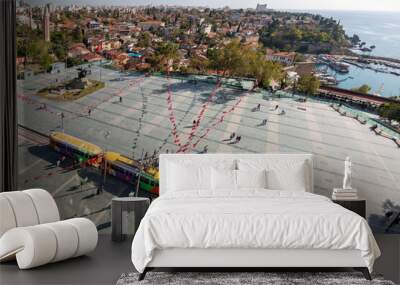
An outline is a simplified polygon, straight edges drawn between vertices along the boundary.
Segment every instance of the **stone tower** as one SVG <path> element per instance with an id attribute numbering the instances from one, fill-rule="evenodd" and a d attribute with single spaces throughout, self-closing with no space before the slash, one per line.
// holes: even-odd
<path id="1" fill-rule="evenodd" d="M 29 19 L 29 26 L 32 31 L 34 29 L 34 25 L 32 13 L 32 9 L 30 7 L 28 11 Z"/>
<path id="2" fill-rule="evenodd" d="M 43 23 L 44 39 L 46 42 L 50 42 L 50 14 L 49 7 L 47 4 L 44 9 Z"/>

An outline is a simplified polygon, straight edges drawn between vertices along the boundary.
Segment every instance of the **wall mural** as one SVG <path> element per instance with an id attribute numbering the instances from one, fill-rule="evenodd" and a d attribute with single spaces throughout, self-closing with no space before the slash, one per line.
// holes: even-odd
<path id="1" fill-rule="evenodd" d="M 155 72 L 150 66 L 159 51 L 145 41 L 154 42 L 155 38 L 168 37 L 159 21 L 148 21 L 150 10 L 137 15 L 134 21 L 129 22 L 134 12 L 108 9 L 57 8 L 50 5 L 34 6 L 24 3 L 19 6 L 17 14 L 19 141 L 19 187 L 23 189 L 37 187 L 46 189 L 54 196 L 63 218 L 82 216 L 92 219 L 101 231 L 110 232 L 110 208 L 112 196 L 140 195 L 155 198 L 158 192 L 158 154 L 163 153 L 314 153 L 315 193 L 330 197 L 334 188 L 340 188 L 343 183 L 344 159 L 351 157 L 352 187 L 356 189 L 359 197 L 367 199 L 367 218 L 374 232 L 400 233 L 400 148 L 394 130 L 379 120 L 379 115 L 367 108 L 362 108 L 350 100 L 341 100 L 333 96 L 302 95 L 290 89 L 275 90 L 256 88 L 258 83 L 255 79 L 210 75 L 214 72 L 205 75 L 183 72 L 184 60 L 190 57 L 182 46 L 172 57 L 174 62 L 160 60 L 164 72 Z M 203 58 L 207 51 L 207 46 L 191 49 L 192 57 Z M 180 69 L 175 66 L 175 60 L 181 65 Z"/>

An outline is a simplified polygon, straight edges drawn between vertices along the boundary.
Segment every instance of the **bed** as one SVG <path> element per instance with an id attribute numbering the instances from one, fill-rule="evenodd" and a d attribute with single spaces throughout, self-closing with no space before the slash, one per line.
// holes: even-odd
<path id="1" fill-rule="evenodd" d="M 160 197 L 154 200 L 140 224 L 132 244 L 132 261 L 136 269 L 141 273 L 138 279 L 143 279 L 148 271 L 155 268 L 234 268 L 244 271 L 251 268 L 292 267 L 351 267 L 361 271 L 368 280 L 371 274 L 374 261 L 380 254 L 379 248 L 365 219 L 333 202 L 325 196 L 313 194 L 313 167 L 312 154 L 163 154 L 160 157 Z"/>

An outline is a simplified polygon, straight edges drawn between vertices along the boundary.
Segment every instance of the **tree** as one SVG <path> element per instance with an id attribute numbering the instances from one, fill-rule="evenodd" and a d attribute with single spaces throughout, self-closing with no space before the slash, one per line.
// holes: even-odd
<path id="1" fill-rule="evenodd" d="M 300 78 L 297 84 L 297 89 L 299 92 L 307 94 L 312 95 L 316 94 L 320 86 L 320 82 L 317 77 L 314 77 L 316 76 L 309 74 L 311 75 L 305 75 L 301 77 Z"/>
<path id="2" fill-rule="evenodd" d="M 178 60 L 179 58 L 178 47 L 176 44 L 169 42 L 168 42 L 160 44 L 157 48 L 155 53 L 149 60 L 149 62 L 152 66 L 154 70 L 161 70 L 166 71 L 170 69 Z"/>
<path id="3" fill-rule="evenodd" d="M 32 57 L 33 61 L 40 64 L 41 68 L 46 71 L 48 71 L 51 65 L 53 60 L 49 54 L 49 45 L 51 45 L 43 40 L 36 40 L 38 41 L 29 42 L 27 46 L 27 55 Z"/>
<path id="4" fill-rule="evenodd" d="M 304 62 L 306 59 L 304 55 L 300 53 L 296 53 L 295 56 L 295 62 Z"/>
<path id="5" fill-rule="evenodd" d="M 206 71 L 209 65 L 209 61 L 207 58 L 197 57 L 199 56 L 193 56 L 190 62 L 189 69 L 190 70 L 197 71 L 202 74 L 204 74 Z"/>
<path id="6" fill-rule="evenodd" d="M 69 47 L 71 44 L 71 38 L 73 38 L 72 36 L 65 31 L 61 31 L 57 32 L 53 32 L 51 38 L 51 49 L 58 59 L 59 60 L 64 60 L 68 52 Z"/>
<path id="7" fill-rule="evenodd" d="M 76 42 L 77 42 L 81 43 L 83 40 L 83 35 L 82 31 L 80 27 L 77 27 L 73 30 L 72 35 L 72 39 Z"/>
<path id="8" fill-rule="evenodd" d="M 398 122 L 400 122 L 400 103 L 388 103 L 381 105 L 378 109 L 378 113 L 381 117 L 386 118 L 390 120 L 394 120 Z"/>
<path id="9" fill-rule="evenodd" d="M 68 68 L 73 66 L 80 65 L 84 63 L 85 62 L 80 59 L 76 57 L 68 57 L 66 63 Z"/>
<path id="10" fill-rule="evenodd" d="M 351 90 L 355 92 L 363 93 L 364 94 L 368 94 L 371 89 L 371 87 L 369 85 L 365 84 L 357 88 L 352 88 Z"/>
<path id="11" fill-rule="evenodd" d="M 234 76 L 251 77 L 256 79 L 256 83 L 253 87 L 267 87 L 271 85 L 272 80 L 279 80 L 283 76 L 282 67 L 280 64 L 267 61 L 263 52 L 249 49 L 244 46 L 238 41 L 234 41 L 216 48 L 209 49 L 207 53 L 209 60 L 209 68 L 221 72 L 224 77 L 227 74 Z"/>
<path id="12" fill-rule="evenodd" d="M 148 48 L 151 44 L 151 37 L 150 33 L 146 32 L 144 32 L 140 34 L 138 41 L 137 46 L 142 47 Z"/>
<path id="13" fill-rule="evenodd" d="M 270 86 L 273 80 L 280 80 L 283 76 L 282 67 L 280 64 L 265 60 L 265 56 L 262 52 L 250 50 L 246 50 L 242 52 L 244 53 L 244 57 L 243 64 L 241 69 L 245 72 L 241 75 L 253 77 L 256 79 L 257 86 L 265 88 Z"/>
<path id="14" fill-rule="evenodd" d="M 48 53 L 43 53 L 43 54 L 40 60 L 40 64 L 41 68 L 47 72 L 49 71 L 53 62 L 52 58 L 51 57 Z"/>
<path id="15" fill-rule="evenodd" d="M 358 35 L 356 34 L 354 34 L 352 38 L 351 36 L 351 40 L 350 38 L 352 44 L 355 45 L 359 44 L 361 40 L 360 39 Z"/>
<path id="16" fill-rule="evenodd" d="M 234 75 L 238 73 L 243 64 L 243 58 L 242 54 L 243 50 L 242 51 L 241 45 L 239 41 L 235 40 L 228 43 L 228 44 L 221 46 L 217 48 L 209 49 L 208 52 L 208 57 L 210 61 L 210 68 L 218 71 L 222 72 L 222 76 L 225 76 L 228 72 L 230 75 Z"/>

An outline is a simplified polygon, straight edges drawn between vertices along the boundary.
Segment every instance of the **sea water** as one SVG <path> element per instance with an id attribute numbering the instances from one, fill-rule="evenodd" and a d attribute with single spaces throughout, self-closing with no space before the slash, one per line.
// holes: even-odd
<path id="1" fill-rule="evenodd" d="M 374 45 L 377 47 L 371 52 L 366 54 L 400 59 L 400 12 L 340 11 L 314 10 L 312 11 L 305 11 L 315 14 L 319 14 L 325 17 L 332 17 L 341 23 L 347 35 L 351 36 L 356 33 L 360 38 L 362 42 L 366 42 L 367 47 Z M 369 69 L 363 69 L 355 66 L 351 66 L 348 74 L 338 74 L 333 70 L 328 67 L 328 71 L 336 76 L 339 81 L 338 87 L 349 89 L 357 87 L 367 83 L 371 88 L 370 94 L 378 93 L 383 96 L 387 97 L 394 96 L 400 96 L 400 76 L 376 72 Z"/>

